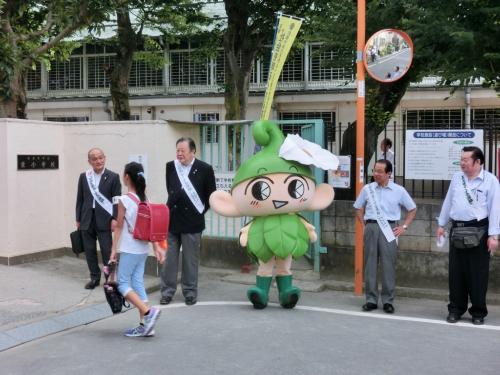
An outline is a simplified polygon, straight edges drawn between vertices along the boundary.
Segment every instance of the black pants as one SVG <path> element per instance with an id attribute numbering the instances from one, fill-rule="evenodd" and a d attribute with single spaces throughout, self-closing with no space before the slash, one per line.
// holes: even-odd
<path id="1" fill-rule="evenodd" d="M 470 295 L 471 306 L 468 310 L 472 317 L 477 318 L 485 317 L 488 313 L 486 305 L 486 296 L 488 284 L 490 255 L 487 248 L 487 234 L 482 239 L 479 246 L 475 248 L 465 249 L 457 249 L 450 245 L 449 258 L 449 298 L 450 302 L 448 306 L 449 313 L 456 314 L 460 316 L 467 311 L 468 303 L 468 298 Z"/>
<path id="2" fill-rule="evenodd" d="M 96 229 L 95 217 L 93 216 L 88 230 L 82 230 L 82 236 L 86 259 L 90 273 L 90 278 L 93 280 L 100 280 L 101 275 L 101 271 L 99 267 L 96 242 L 97 240 L 99 243 L 103 264 L 107 264 L 110 258 L 112 243 L 112 239 L 111 230 L 101 231 Z"/>

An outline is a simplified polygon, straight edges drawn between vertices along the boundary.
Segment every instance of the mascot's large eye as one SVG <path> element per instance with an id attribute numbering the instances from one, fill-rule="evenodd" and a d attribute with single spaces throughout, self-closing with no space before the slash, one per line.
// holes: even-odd
<path id="1" fill-rule="evenodd" d="M 264 201 L 265 200 L 270 196 L 271 190 L 269 184 L 263 181 L 257 181 L 252 187 L 252 196 L 256 199 L 260 201 Z"/>
<path id="2" fill-rule="evenodd" d="M 288 186 L 288 192 L 291 197 L 295 199 L 301 198 L 304 194 L 305 188 L 303 181 L 302 181 L 298 179 L 293 179 Z"/>

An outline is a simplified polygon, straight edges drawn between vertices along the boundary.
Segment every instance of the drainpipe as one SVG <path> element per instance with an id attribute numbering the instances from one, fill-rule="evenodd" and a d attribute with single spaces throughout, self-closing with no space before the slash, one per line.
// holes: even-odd
<path id="1" fill-rule="evenodd" d="M 471 91 L 470 87 L 466 87 L 465 90 L 465 106 L 466 104 L 465 113 L 465 129 L 470 129 L 471 127 Z"/>

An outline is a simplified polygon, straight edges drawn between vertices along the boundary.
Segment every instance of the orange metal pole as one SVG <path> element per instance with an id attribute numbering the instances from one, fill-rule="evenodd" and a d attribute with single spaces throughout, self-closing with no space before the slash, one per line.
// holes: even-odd
<path id="1" fill-rule="evenodd" d="M 365 70 L 363 62 L 363 52 L 365 45 L 365 37 L 366 27 L 365 20 L 366 4 L 365 0 L 358 0 L 357 5 L 357 57 L 356 61 L 357 69 L 357 107 L 356 130 L 356 182 L 355 184 L 356 198 L 359 194 L 364 184 L 364 166 L 365 124 Z M 362 295 L 363 283 L 363 235 L 361 223 L 355 219 L 355 262 L 354 289 L 355 295 Z"/>

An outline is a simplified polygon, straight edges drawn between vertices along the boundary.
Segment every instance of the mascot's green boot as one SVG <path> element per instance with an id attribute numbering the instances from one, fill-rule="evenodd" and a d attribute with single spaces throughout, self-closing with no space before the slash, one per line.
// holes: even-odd
<path id="1" fill-rule="evenodd" d="M 249 288 L 247 292 L 247 296 L 249 300 L 253 305 L 254 309 L 263 309 L 267 306 L 268 300 L 268 295 L 270 287 L 272 281 L 272 277 L 256 276 L 256 286 Z"/>
<path id="2" fill-rule="evenodd" d="M 301 291 L 298 287 L 292 286 L 292 275 L 288 275 L 284 276 L 276 276 L 277 288 L 278 286 L 280 304 L 283 308 L 290 309 L 294 308 L 298 301 L 300 297 Z"/>

